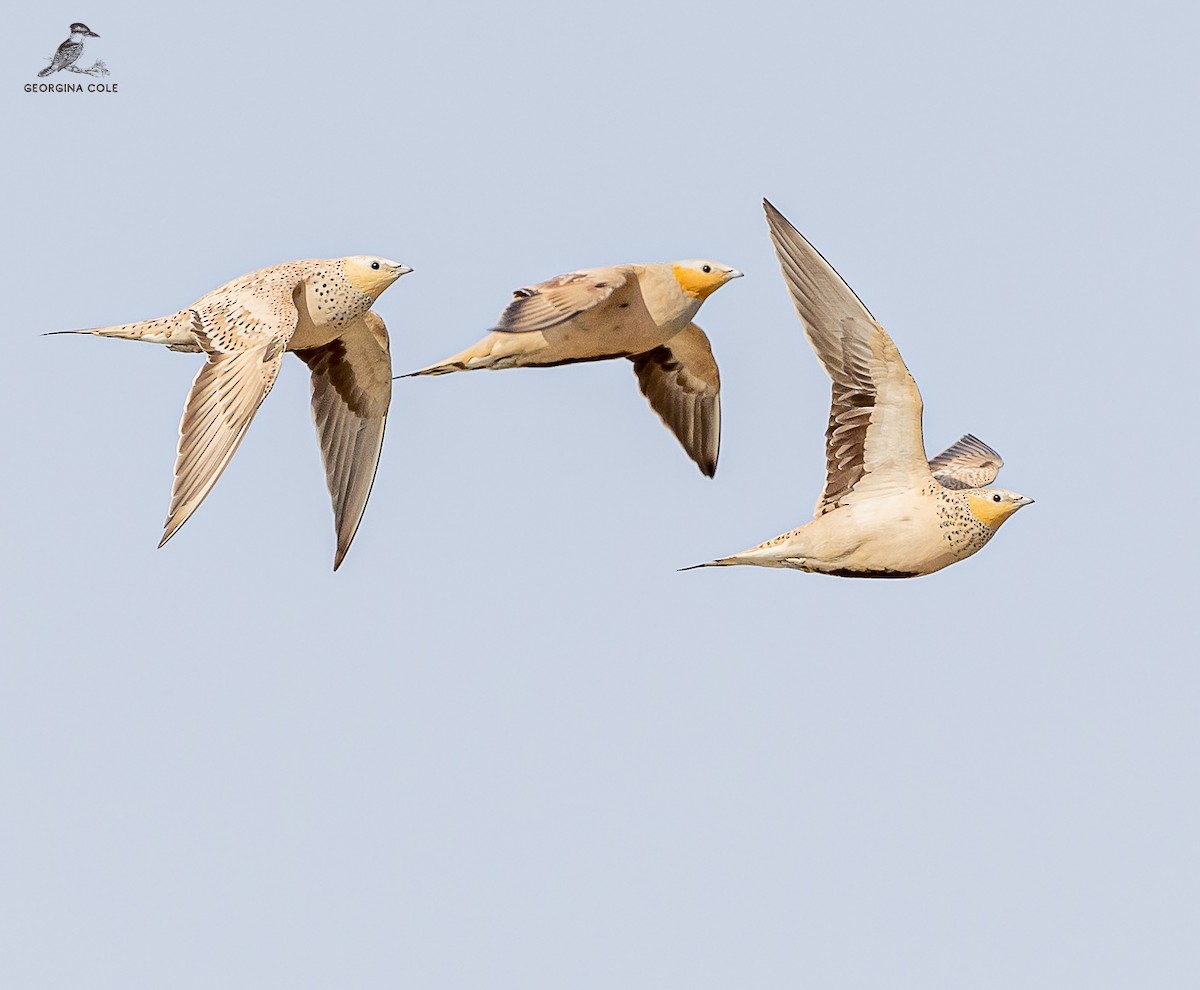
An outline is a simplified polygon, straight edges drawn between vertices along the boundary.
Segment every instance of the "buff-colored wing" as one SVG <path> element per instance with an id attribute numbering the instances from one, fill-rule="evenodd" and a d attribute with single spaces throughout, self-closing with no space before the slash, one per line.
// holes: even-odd
<path id="1" fill-rule="evenodd" d="M 815 510 L 818 516 L 841 505 L 851 496 L 909 489 L 930 478 L 921 432 L 922 406 L 920 394 L 893 341 L 836 271 L 769 202 L 764 202 L 770 232 L 787 286 L 811 344 L 832 382 L 832 401 L 826 437 L 827 472 L 825 488 Z"/>
<path id="2" fill-rule="evenodd" d="M 720 436 L 719 372 L 707 336 L 697 325 L 691 323 L 664 344 L 648 352 L 631 357 L 641 390 L 664 423 L 675 435 L 689 456 L 707 477 L 714 476 L 718 459 Z"/>
<path id="3" fill-rule="evenodd" d="M 959 489 L 985 487 L 993 482 L 1003 464 L 1003 460 L 997 452 L 970 433 L 962 437 L 947 449 L 928 462 L 934 478 L 946 488 Z"/>
<path id="4" fill-rule="evenodd" d="M 388 333 L 382 319 L 372 311 L 351 323 L 342 336 L 322 347 L 294 351 L 312 371 L 312 410 L 333 506 L 337 541 L 334 570 L 338 569 L 354 539 L 371 491 L 380 456 L 391 393 L 391 370 Z"/>
<path id="5" fill-rule="evenodd" d="M 188 519 L 212 488 L 240 444 L 260 404 L 274 385 L 288 341 L 295 329 L 298 316 L 288 287 L 281 286 L 274 294 L 220 300 L 196 305 L 193 333 L 208 358 L 193 382 L 181 422 L 170 509 L 159 546 L 163 546 Z"/>
<path id="6" fill-rule="evenodd" d="M 497 331 L 516 333 L 543 331 L 560 324 L 602 303 L 627 281 L 628 275 L 623 269 L 611 266 L 578 271 L 558 276 L 545 282 L 516 290 L 512 301 L 502 313 L 493 329 Z"/>

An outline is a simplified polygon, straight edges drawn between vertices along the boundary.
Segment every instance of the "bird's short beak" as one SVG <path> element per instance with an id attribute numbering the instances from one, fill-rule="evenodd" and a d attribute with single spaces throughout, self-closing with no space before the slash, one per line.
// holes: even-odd
<path id="1" fill-rule="evenodd" d="M 397 277 L 410 273 L 414 270 L 410 267 L 405 265 L 399 265 L 397 269 Z"/>
<path id="2" fill-rule="evenodd" d="M 92 31 L 89 28 L 88 33 L 88 35 L 94 37 L 99 38 L 100 36 L 96 33 Z"/>
<path id="3" fill-rule="evenodd" d="M 1022 496 L 1020 503 L 1021 506 L 1034 504 L 1035 500 L 1027 497 Z"/>
<path id="4" fill-rule="evenodd" d="M 743 273 L 735 269 L 731 269 L 728 275 L 728 278 L 731 279 L 743 277 Z"/>

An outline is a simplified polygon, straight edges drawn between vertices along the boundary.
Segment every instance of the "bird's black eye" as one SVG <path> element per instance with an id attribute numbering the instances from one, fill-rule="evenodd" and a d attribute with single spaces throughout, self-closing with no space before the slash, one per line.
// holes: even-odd
<path id="1" fill-rule="evenodd" d="M 702 268 L 703 273 L 711 273 L 711 266 L 706 264 Z"/>
<path id="2" fill-rule="evenodd" d="M 373 270 L 377 270 L 381 267 L 378 261 L 375 261 L 371 263 L 371 267 Z"/>
<path id="3" fill-rule="evenodd" d="M 1002 499 L 1001 495 L 997 494 L 996 493 L 993 497 L 994 502 L 998 503 L 1002 501 Z"/>

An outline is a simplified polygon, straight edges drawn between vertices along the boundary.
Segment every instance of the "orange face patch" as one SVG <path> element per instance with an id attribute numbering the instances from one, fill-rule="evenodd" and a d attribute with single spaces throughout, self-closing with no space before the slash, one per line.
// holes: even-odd
<path id="1" fill-rule="evenodd" d="M 966 497 L 969 510 L 976 519 L 992 529 L 996 529 L 1021 506 L 1005 498 L 1000 502 L 996 502 L 991 494 L 984 492 L 967 492 Z"/>
<path id="2" fill-rule="evenodd" d="M 705 273 L 699 269 L 676 264 L 672 266 L 673 275 L 685 293 L 699 300 L 704 300 L 723 284 L 726 279 L 726 273 L 715 269 L 711 272 Z"/>

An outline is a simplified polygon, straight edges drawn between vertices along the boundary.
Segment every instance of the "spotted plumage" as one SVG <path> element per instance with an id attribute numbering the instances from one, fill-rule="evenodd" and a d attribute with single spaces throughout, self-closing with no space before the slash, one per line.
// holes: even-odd
<path id="1" fill-rule="evenodd" d="M 84 38 L 89 37 L 101 37 L 91 30 L 84 24 L 77 22 L 70 25 L 68 39 L 60 44 L 50 64 L 38 73 L 40 78 L 68 68 L 74 65 L 82 55 L 84 47 Z"/>
<path id="2" fill-rule="evenodd" d="M 313 411 L 334 506 L 338 540 L 335 571 L 346 554 L 362 516 L 378 462 L 391 389 L 388 337 L 382 320 L 370 308 L 381 293 L 411 268 L 381 258 L 358 256 L 338 259 L 294 261 L 253 272 L 224 284 L 177 313 L 156 320 L 89 330 L 66 331 L 158 343 L 179 351 L 204 352 L 206 359 L 188 396 L 181 425 L 171 504 L 160 547 L 183 525 L 207 495 L 236 450 L 263 399 L 272 389 L 286 351 L 295 351 L 312 371 Z"/>
<path id="3" fill-rule="evenodd" d="M 439 375 L 460 371 L 522 367 L 549 367 L 617 358 L 632 360 L 642 393 L 704 474 L 711 477 L 716 471 L 720 434 L 719 375 L 708 338 L 692 321 L 706 297 L 742 273 L 718 262 L 696 259 L 672 263 L 617 265 L 574 271 L 516 291 L 491 332 L 470 348 L 416 372 L 411 376 Z"/>
<path id="4" fill-rule="evenodd" d="M 790 568 L 844 577 L 903 578 L 932 573 L 980 551 L 1009 516 L 1033 500 L 1001 489 L 988 488 L 1003 462 L 996 452 L 969 433 L 931 461 L 926 459 L 921 423 L 921 396 L 892 339 L 837 273 L 779 212 L 764 202 L 770 232 L 787 286 L 812 346 L 832 382 L 831 408 L 826 436 L 826 483 L 812 522 L 742 552 L 698 566 L 753 565 Z"/>

